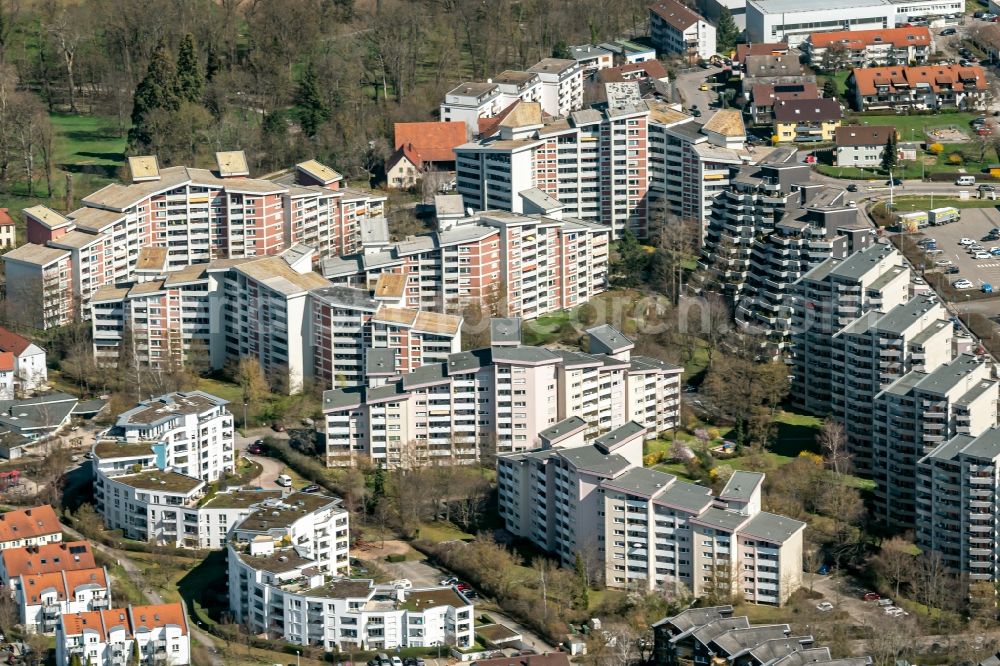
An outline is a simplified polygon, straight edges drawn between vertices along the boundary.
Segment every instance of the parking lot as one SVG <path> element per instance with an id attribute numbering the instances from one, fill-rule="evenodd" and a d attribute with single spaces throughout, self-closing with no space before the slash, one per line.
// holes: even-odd
<path id="1" fill-rule="evenodd" d="M 975 241 L 988 251 L 995 247 L 1000 247 L 1000 241 L 988 241 L 984 240 L 992 228 L 1000 226 L 1000 211 L 994 208 L 962 208 L 960 221 L 942 226 L 928 227 L 922 230 L 924 236 L 937 239 L 937 248 L 943 252 L 931 258 L 938 260 L 943 258 L 951 261 L 959 269 L 958 273 L 948 275 L 948 282 L 952 283 L 961 278 L 967 279 L 978 288 L 985 282 L 997 287 L 1000 283 L 1000 257 L 992 257 L 988 259 L 975 259 L 959 241 L 963 238 L 969 238 Z M 936 267 L 932 270 L 942 271 L 945 269 Z"/>

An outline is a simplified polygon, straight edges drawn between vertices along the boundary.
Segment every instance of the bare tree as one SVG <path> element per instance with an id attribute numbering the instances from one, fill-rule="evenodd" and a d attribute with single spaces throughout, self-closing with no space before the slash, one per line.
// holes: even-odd
<path id="1" fill-rule="evenodd" d="M 898 536 L 883 542 L 879 553 L 874 559 L 873 563 L 876 569 L 893 586 L 894 596 L 898 597 L 900 593 L 900 585 L 913 582 L 917 571 L 916 548 L 912 542 L 902 537 Z"/>
<path id="2" fill-rule="evenodd" d="M 839 419 L 829 417 L 824 422 L 817 436 L 817 442 L 829 466 L 833 469 L 837 476 L 848 473 L 851 468 L 851 457 L 846 445 L 846 437 L 843 424 Z"/>

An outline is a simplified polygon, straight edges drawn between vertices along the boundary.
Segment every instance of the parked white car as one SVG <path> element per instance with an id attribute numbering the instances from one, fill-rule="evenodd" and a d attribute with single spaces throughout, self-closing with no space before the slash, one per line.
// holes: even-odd
<path id="1" fill-rule="evenodd" d="M 827 601 L 825 601 L 816 605 L 817 610 L 824 612 L 832 611 L 834 608 L 833 604 Z"/>
<path id="2" fill-rule="evenodd" d="M 973 239 L 963 237 L 959 240 L 959 244 L 965 246 L 970 246 L 976 243 Z"/>
<path id="3" fill-rule="evenodd" d="M 399 589 L 408 590 L 412 589 L 413 585 L 412 581 L 405 579 L 400 579 L 394 580 L 389 583 L 392 587 Z"/>
<path id="4" fill-rule="evenodd" d="M 952 283 L 952 286 L 956 289 L 971 289 L 975 287 L 969 280 L 965 279 L 959 279 Z"/>
<path id="5" fill-rule="evenodd" d="M 973 256 L 974 259 L 979 260 L 989 259 L 993 256 L 989 253 L 984 251 L 977 251 Z"/>

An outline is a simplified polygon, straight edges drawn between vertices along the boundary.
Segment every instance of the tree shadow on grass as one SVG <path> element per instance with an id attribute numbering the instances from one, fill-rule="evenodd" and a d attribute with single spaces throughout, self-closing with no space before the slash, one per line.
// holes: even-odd
<path id="1" fill-rule="evenodd" d="M 778 422 L 776 435 L 773 446 L 769 447 L 772 452 L 783 456 L 792 457 L 798 456 L 801 452 L 806 451 L 819 454 L 820 450 L 816 440 L 819 429 L 815 426 Z"/>
<path id="2" fill-rule="evenodd" d="M 196 605 L 204 608 L 210 618 L 216 622 L 220 621 L 223 612 L 228 611 L 228 592 L 226 584 L 228 577 L 226 562 L 226 550 L 219 550 L 210 552 L 201 562 L 187 573 L 178 583 L 178 589 L 188 608 L 189 612 L 194 613 Z"/>

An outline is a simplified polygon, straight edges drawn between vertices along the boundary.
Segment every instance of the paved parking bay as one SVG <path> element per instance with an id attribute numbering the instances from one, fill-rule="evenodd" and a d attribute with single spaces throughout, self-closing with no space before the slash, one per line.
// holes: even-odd
<path id="1" fill-rule="evenodd" d="M 959 269 L 959 273 L 948 275 L 948 281 L 953 282 L 961 278 L 967 279 L 978 287 L 984 282 L 994 285 L 1000 284 L 1000 256 L 977 260 L 958 242 L 962 238 L 973 239 L 988 251 L 995 247 L 1000 247 L 1000 241 L 984 241 L 991 228 L 1000 227 L 1000 211 L 994 208 L 970 208 L 961 210 L 961 218 L 958 222 L 936 227 L 928 227 L 921 231 L 926 237 L 936 238 L 938 248 L 944 252 L 932 259 L 950 259 Z M 944 270 L 936 267 L 934 270 Z"/>

